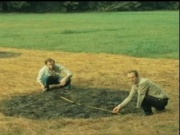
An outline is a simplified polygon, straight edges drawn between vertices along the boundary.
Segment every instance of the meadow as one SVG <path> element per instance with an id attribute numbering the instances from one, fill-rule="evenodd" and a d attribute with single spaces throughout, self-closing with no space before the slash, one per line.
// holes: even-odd
<path id="1" fill-rule="evenodd" d="M 151 135 L 175 135 L 179 134 L 179 37 L 179 12 L 164 11 L 156 12 L 134 12 L 102 13 L 83 13 L 61 14 L 0 14 L 0 60 L 1 64 L 0 69 L 1 73 L 0 78 L 0 135 L 37 135 L 41 134 L 46 135 Z M 168 94 L 170 98 L 166 112 L 160 113 L 153 110 L 154 115 L 145 117 L 140 109 L 135 108 L 136 98 L 129 105 L 125 107 L 123 113 L 115 115 L 104 111 L 92 109 L 85 106 L 79 106 L 65 101 L 60 98 L 62 96 L 86 105 L 97 107 L 110 111 L 126 97 L 130 90 L 131 86 L 126 76 L 126 72 L 133 69 L 139 70 L 141 76 L 148 78 L 159 84 Z M 36 78 L 39 70 L 44 64 L 44 60 L 48 57 L 54 58 L 56 62 L 62 64 L 74 73 L 72 80 L 72 88 L 71 91 L 59 90 L 43 93 L 36 82 Z"/>
<path id="2" fill-rule="evenodd" d="M 45 50 L 56 51 L 79 52 L 102 53 L 121 54 L 139 57 L 160 58 L 179 58 L 179 27 L 179 13 L 174 11 L 170 12 L 166 11 L 162 12 L 133 12 L 101 13 L 85 13 L 63 14 L 0 14 L 0 46 L 5 47 L 13 47 L 17 48 Z"/>

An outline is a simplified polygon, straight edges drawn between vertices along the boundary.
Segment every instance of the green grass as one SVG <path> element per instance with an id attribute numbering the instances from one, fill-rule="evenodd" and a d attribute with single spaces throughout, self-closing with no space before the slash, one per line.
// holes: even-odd
<path id="1" fill-rule="evenodd" d="M 162 11 L 160 12 L 132 12 L 98 13 L 83 13 L 61 14 L 0 14 L 0 47 L 9 47 L 30 49 L 47 50 L 57 51 L 80 52 L 101 53 L 122 54 L 134 56 L 138 57 L 161 58 L 168 58 L 179 59 L 179 11 Z"/>

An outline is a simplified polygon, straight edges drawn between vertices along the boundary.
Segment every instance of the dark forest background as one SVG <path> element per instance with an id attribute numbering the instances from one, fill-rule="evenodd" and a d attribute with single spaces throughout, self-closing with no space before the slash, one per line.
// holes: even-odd
<path id="1" fill-rule="evenodd" d="M 7 1 L 9 2 L 4 1 L 0 1 L 0 12 L 3 13 L 15 12 L 26 13 L 56 13 L 63 12 L 61 13 L 84 12 L 107 12 L 126 11 L 142 11 L 161 10 L 179 10 L 179 2 L 177 1 L 159 2 L 155 1 L 151 2 L 131 1 L 97 1 L 99 2 L 93 1 L 60 1 L 62 2 L 56 1 L 46 1 L 42 2 L 28 1 Z"/>

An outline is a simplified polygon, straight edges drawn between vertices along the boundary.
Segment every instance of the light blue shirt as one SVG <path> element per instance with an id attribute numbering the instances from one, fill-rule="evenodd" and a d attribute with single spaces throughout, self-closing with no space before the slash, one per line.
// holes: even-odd
<path id="1" fill-rule="evenodd" d="M 47 66 L 44 66 L 44 67 L 40 69 L 37 79 L 37 82 L 41 82 L 44 83 L 44 81 L 47 77 L 52 76 L 57 77 L 55 78 L 59 78 L 59 82 L 60 81 L 62 77 L 61 76 L 62 71 L 63 72 L 67 74 L 67 76 L 73 75 L 72 74 L 72 72 L 67 69 L 63 66 L 59 64 L 55 64 L 55 66 L 54 70 L 50 70 Z"/>

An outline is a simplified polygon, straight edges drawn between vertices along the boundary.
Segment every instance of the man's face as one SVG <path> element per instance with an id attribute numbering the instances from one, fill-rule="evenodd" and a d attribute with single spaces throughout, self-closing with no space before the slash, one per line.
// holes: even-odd
<path id="1" fill-rule="evenodd" d="M 52 68 L 53 70 L 55 66 L 55 62 L 47 62 L 47 67 L 52 70 Z"/>
<path id="2" fill-rule="evenodd" d="M 137 84 L 138 82 L 138 77 L 136 76 L 135 75 L 132 71 L 131 73 L 128 73 L 127 76 L 129 80 L 132 84 Z"/>

